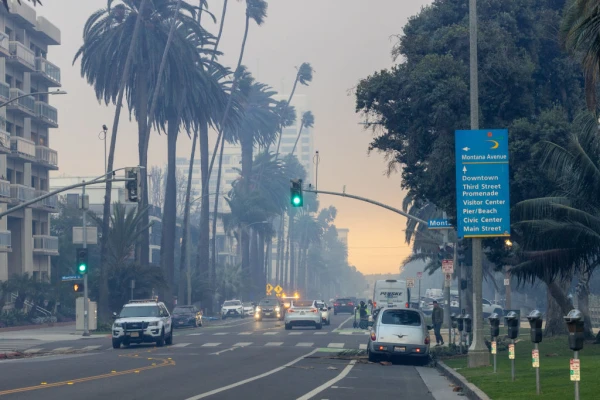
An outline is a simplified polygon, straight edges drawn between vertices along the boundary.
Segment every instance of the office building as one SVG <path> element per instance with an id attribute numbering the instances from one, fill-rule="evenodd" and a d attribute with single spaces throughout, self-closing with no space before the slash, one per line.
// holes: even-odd
<path id="1" fill-rule="evenodd" d="M 4 211 L 43 194 L 50 190 L 49 171 L 58 169 L 58 154 L 52 148 L 51 131 L 58 126 L 57 109 L 48 104 L 51 96 L 41 94 L 61 87 L 60 69 L 50 61 L 49 46 L 59 45 L 61 41 L 61 31 L 46 19 L 36 15 L 35 9 L 23 1 L 21 5 L 15 0 L 9 0 L 10 12 L 0 5 L 0 104 L 0 194 L 0 211 Z M 15 274 L 27 273 L 42 281 L 46 281 L 50 278 L 51 256 L 58 256 L 58 238 L 50 236 L 50 215 L 57 211 L 57 197 L 51 197 L 0 219 L 0 282 Z"/>

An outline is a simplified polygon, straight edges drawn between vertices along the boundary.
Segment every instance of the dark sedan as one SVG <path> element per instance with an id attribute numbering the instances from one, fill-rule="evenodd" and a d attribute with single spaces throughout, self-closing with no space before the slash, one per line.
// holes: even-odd
<path id="1" fill-rule="evenodd" d="M 282 306 L 278 299 L 274 298 L 266 298 L 261 300 L 255 310 L 254 317 L 256 321 L 262 321 L 263 318 L 274 318 L 282 320 L 284 315 Z"/>
<path id="2" fill-rule="evenodd" d="M 181 306 L 176 306 L 172 313 L 173 325 L 175 327 L 181 327 L 188 326 L 197 327 L 202 326 L 202 312 L 192 305 L 183 305 Z"/>
<path id="3" fill-rule="evenodd" d="M 339 298 L 334 301 L 334 314 L 336 315 L 339 313 L 347 313 L 354 314 L 356 305 L 357 305 L 353 299 L 349 298 Z"/>

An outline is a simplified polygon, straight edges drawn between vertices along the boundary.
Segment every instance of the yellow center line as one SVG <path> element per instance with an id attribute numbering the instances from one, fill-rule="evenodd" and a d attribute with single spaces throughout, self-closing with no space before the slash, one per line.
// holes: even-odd
<path id="1" fill-rule="evenodd" d="M 152 361 L 161 361 L 161 363 L 153 363 L 149 366 L 137 368 L 116 372 L 75 379 L 52 383 L 44 383 L 39 385 L 1 391 L 0 392 L 0 396 L 10 394 L 19 393 L 55 387 L 70 385 L 77 383 L 81 383 L 118 376 L 126 375 L 168 366 L 173 366 L 177 363 L 170 359 L 162 359 L 156 358 Z M 126 355 L 121 357 L 135 358 L 135 356 Z"/>

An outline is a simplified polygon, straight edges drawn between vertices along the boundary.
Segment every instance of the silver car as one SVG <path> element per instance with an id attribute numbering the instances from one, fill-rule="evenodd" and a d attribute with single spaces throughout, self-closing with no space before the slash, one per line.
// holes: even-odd
<path id="1" fill-rule="evenodd" d="M 370 333 L 367 349 L 369 362 L 377 362 L 381 357 L 402 356 L 415 358 L 424 363 L 429 360 L 430 346 L 430 340 L 429 331 L 431 327 L 426 325 L 424 315 L 421 311 L 413 309 L 391 308 L 386 308 L 381 310 L 375 319 L 373 327 Z"/>
<path id="2" fill-rule="evenodd" d="M 326 325 L 330 325 L 331 323 L 331 306 L 330 306 L 322 300 L 320 300 L 316 302 L 318 307 L 321 311 L 322 317 L 322 323 Z"/>
<path id="3" fill-rule="evenodd" d="M 292 300 L 289 308 L 285 314 L 284 322 L 286 330 L 291 330 L 295 326 L 313 326 L 318 330 L 322 329 L 322 314 L 316 300 Z"/>

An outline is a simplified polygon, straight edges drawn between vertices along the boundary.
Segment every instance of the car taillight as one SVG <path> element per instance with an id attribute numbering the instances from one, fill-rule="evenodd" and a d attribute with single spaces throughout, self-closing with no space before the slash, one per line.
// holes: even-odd
<path id="1" fill-rule="evenodd" d="M 315 308 L 313 308 L 312 307 L 311 312 L 315 313 L 319 311 Z"/>
<path id="2" fill-rule="evenodd" d="M 289 313 L 291 313 L 296 312 L 291 308 L 289 308 L 287 311 Z"/>
<path id="3" fill-rule="evenodd" d="M 377 306 L 377 302 L 373 302 L 373 307 L 376 307 Z"/>
<path id="4" fill-rule="evenodd" d="M 373 332 L 371 332 L 370 336 L 372 341 L 376 341 L 376 334 Z"/>
<path id="5" fill-rule="evenodd" d="M 334 303 L 334 306 L 339 306 L 339 303 Z"/>
<path id="6" fill-rule="evenodd" d="M 409 303 L 407 303 L 409 302 L 405 303 L 405 307 L 408 308 L 409 308 Z"/>
<path id="7" fill-rule="evenodd" d="M 355 304 L 353 302 L 349 302 L 348 304 L 349 306 L 353 306 Z"/>
<path id="8" fill-rule="evenodd" d="M 430 344 L 430 337 L 428 336 L 426 336 L 424 343 L 426 345 Z"/>

